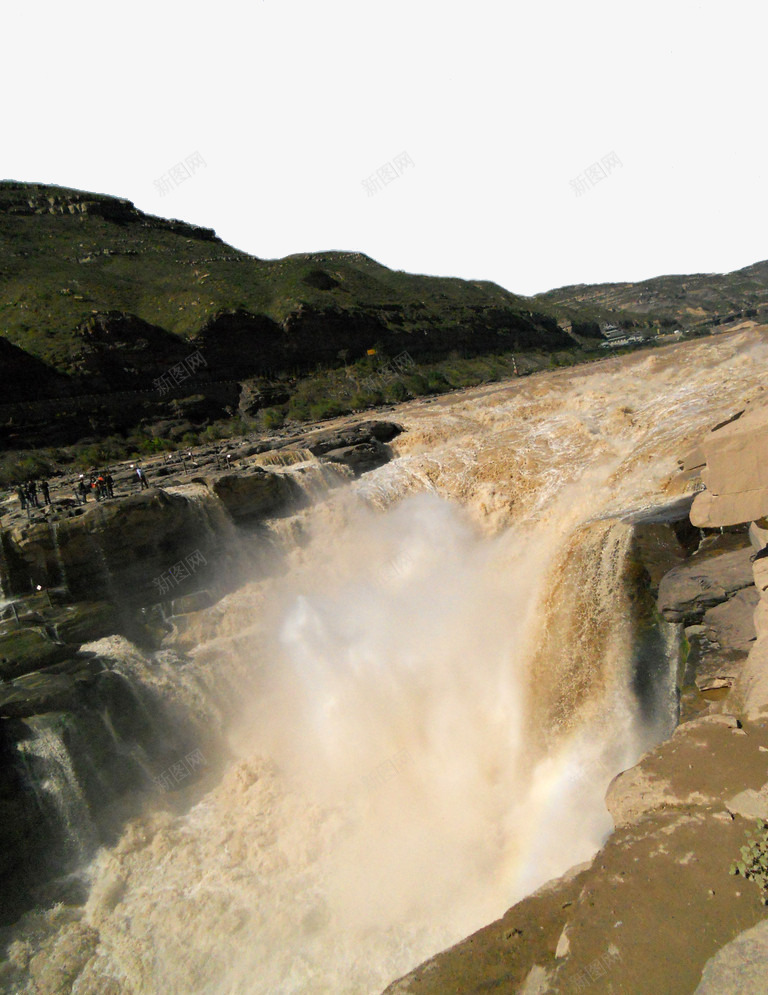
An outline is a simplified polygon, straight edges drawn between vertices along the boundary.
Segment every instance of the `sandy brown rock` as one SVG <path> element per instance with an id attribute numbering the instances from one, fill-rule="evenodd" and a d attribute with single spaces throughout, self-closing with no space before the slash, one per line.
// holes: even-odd
<path id="1" fill-rule="evenodd" d="M 728 699 L 728 708 L 752 720 L 768 715 L 768 637 L 763 637 L 755 643 L 733 686 Z"/>
<path id="2" fill-rule="evenodd" d="M 693 995 L 765 995 L 768 976 L 768 919 L 740 934 L 707 962 L 700 982 Z"/>
<path id="3" fill-rule="evenodd" d="M 765 457 L 765 441 L 768 434 L 768 405 L 763 401 L 749 405 L 741 417 L 710 433 L 700 444 L 707 464 L 701 471 L 701 478 L 707 489 L 695 498 L 691 511 L 692 524 L 702 527 L 726 526 L 741 522 L 751 522 L 768 515 L 768 461 Z"/>
<path id="4" fill-rule="evenodd" d="M 740 934 L 762 920 L 765 914 L 756 884 L 727 873 L 753 822 L 727 810 L 727 800 L 741 791 L 759 791 L 765 782 L 768 723 L 747 724 L 740 731 L 732 718 L 721 716 L 687 724 L 613 783 L 613 794 L 634 784 L 645 794 L 625 809 L 626 819 L 608 840 L 590 866 L 517 904 L 501 919 L 423 965 L 387 989 L 388 995 L 439 995 L 489 992 L 518 993 L 535 980 L 543 992 L 565 995 L 583 990 L 600 995 L 689 995 L 697 987 L 709 960 Z M 566 930 L 568 954 L 556 958 L 558 946 Z M 738 989 L 704 989 L 724 995 Z"/>

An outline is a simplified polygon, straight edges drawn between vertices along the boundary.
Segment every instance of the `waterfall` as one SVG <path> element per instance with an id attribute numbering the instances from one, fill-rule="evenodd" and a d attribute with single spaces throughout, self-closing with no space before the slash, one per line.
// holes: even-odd
<path id="1" fill-rule="evenodd" d="M 229 757 L 218 780 L 185 815 L 147 809 L 91 864 L 92 894 L 76 925 L 36 921 L 32 948 L 53 954 L 79 944 L 71 966 L 78 995 L 95 995 L 113 985 L 133 995 L 162 991 L 222 995 L 378 993 L 395 977 L 496 917 L 531 889 L 594 853 L 612 827 L 602 799 L 611 777 L 669 731 L 674 721 L 675 634 L 663 627 L 654 631 L 654 667 L 638 654 L 638 607 L 629 594 L 632 581 L 630 513 L 667 504 L 680 452 L 759 389 L 768 348 L 746 335 L 692 342 L 673 349 L 514 381 L 397 409 L 405 431 L 392 444 L 396 459 L 285 519 L 283 570 L 232 592 L 221 607 L 219 634 L 185 660 L 156 657 L 126 664 L 197 729 L 227 724 Z M 34 981 L 20 961 L 11 990 L 32 995 Z M 292 473 L 312 463 L 299 461 L 276 471 Z"/>
<path id="2" fill-rule="evenodd" d="M 93 855 L 97 844 L 98 835 L 86 796 L 74 767 L 70 752 L 63 738 L 63 730 L 55 714 L 33 717 L 28 723 L 33 736 L 20 742 L 18 746 L 20 757 L 44 819 L 51 827 L 53 838 L 62 842 L 65 859 L 76 862 Z"/>
<path id="3" fill-rule="evenodd" d="M 168 494 L 173 494 L 183 497 L 192 507 L 199 523 L 201 536 L 205 538 L 205 545 L 213 546 L 222 542 L 236 549 L 238 542 L 237 532 L 231 517 L 219 498 L 204 484 L 191 482 L 168 487 L 164 489 Z"/>
<path id="4" fill-rule="evenodd" d="M 59 540 L 59 530 L 60 522 L 56 519 L 51 519 L 51 529 L 56 559 L 60 575 L 60 583 L 63 588 L 68 591 L 69 587 L 68 577 L 64 559 L 62 555 Z"/>
<path id="5" fill-rule="evenodd" d="M 287 449 L 283 449 L 278 451 L 265 453 L 258 456 L 255 460 L 256 463 L 264 467 L 289 467 L 297 464 L 317 462 L 317 459 L 311 451 L 306 449 L 299 449 L 293 450 Z"/>

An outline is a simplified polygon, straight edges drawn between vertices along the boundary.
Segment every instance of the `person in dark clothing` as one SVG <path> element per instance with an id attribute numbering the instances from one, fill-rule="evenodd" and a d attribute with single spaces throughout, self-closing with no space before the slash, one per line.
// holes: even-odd
<path id="1" fill-rule="evenodd" d="M 37 494 L 37 487 L 34 480 L 29 480 L 27 487 L 28 502 L 36 508 L 38 508 L 39 504 Z"/>
<path id="2" fill-rule="evenodd" d="M 19 499 L 21 506 L 21 510 L 26 510 L 27 506 L 26 490 L 24 485 L 19 485 L 17 488 L 17 495 Z"/>
<path id="3" fill-rule="evenodd" d="M 81 474 L 78 486 L 78 490 L 83 504 L 87 503 L 88 488 L 86 484 L 84 479 L 84 475 Z"/>
<path id="4" fill-rule="evenodd" d="M 104 476 L 104 480 L 109 498 L 114 498 L 114 481 L 111 473 L 107 471 Z"/>
<path id="5" fill-rule="evenodd" d="M 45 505 L 49 505 L 51 504 L 49 488 L 48 482 L 44 480 L 40 483 L 40 488 L 43 499 Z"/>

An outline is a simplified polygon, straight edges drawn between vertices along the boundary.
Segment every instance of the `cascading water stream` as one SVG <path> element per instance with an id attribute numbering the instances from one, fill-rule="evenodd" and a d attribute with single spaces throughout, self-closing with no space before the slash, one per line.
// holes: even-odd
<path id="1" fill-rule="evenodd" d="M 27 770 L 29 783 L 35 787 L 43 818 L 63 829 L 65 851 L 70 859 L 87 858 L 93 853 L 97 840 L 97 834 L 86 798 L 54 715 L 35 717 L 29 721 L 31 736 L 19 744 L 20 755 Z"/>
<path id="2" fill-rule="evenodd" d="M 18 928 L 18 948 L 11 949 L 15 993 L 39 992 L 22 963 L 29 936 L 50 965 L 70 966 L 77 995 L 172 993 L 222 995 L 375 992 L 428 956 L 500 914 L 521 895 L 593 853 L 612 826 L 602 801 L 607 782 L 671 727 L 673 661 L 658 670 L 655 714 L 643 714 L 634 687 L 631 614 L 624 577 L 631 532 L 625 512 L 664 504 L 677 457 L 709 427 L 759 390 L 768 347 L 745 334 L 627 358 L 608 373 L 599 365 L 491 387 L 426 405 L 414 403 L 396 412 L 407 431 L 392 445 L 400 457 L 302 514 L 302 543 L 287 555 L 285 572 L 230 596 L 227 611 L 244 626 L 234 650 L 223 641 L 196 654 L 216 672 L 246 667 L 230 748 L 236 756 L 219 783 L 182 819 L 162 811 L 139 818 L 92 866 L 92 893 L 82 922 L 43 929 L 40 918 Z"/>

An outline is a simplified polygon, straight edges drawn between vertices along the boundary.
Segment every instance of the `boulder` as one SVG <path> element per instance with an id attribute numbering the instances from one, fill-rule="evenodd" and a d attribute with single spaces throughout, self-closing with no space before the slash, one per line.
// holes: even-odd
<path id="1" fill-rule="evenodd" d="M 682 564 L 674 568 L 663 577 L 659 586 L 658 608 L 666 621 L 690 623 L 701 620 L 706 610 L 725 601 L 739 590 L 753 585 L 752 564 L 750 560 L 751 546 L 727 552 L 708 550 L 695 554 Z"/>
<path id="2" fill-rule="evenodd" d="M 763 596 L 760 599 L 755 610 L 753 618 L 753 622 L 756 632 L 756 637 L 759 638 L 768 635 L 768 599 Z"/>
<path id="3" fill-rule="evenodd" d="M 755 587 L 761 595 L 765 596 L 765 593 L 768 592 L 768 557 L 761 556 L 753 561 L 753 575 Z"/>
<path id="4" fill-rule="evenodd" d="M 0 679 L 4 681 L 12 680 L 19 676 L 44 668 L 63 659 L 72 653 L 72 649 L 51 640 L 44 628 L 15 628 L 0 632 Z"/>
<path id="5" fill-rule="evenodd" d="M 52 626 L 58 639 L 62 642 L 79 645 L 99 639 L 105 636 L 122 632 L 118 609 L 111 602 L 102 601 L 84 602 L 64 606 L 49 614 L 49 622 Z"/>
<path id="6" fill-rule="evenodd" d="M 768 544 L 768 522 L 761 518 L 760 520 L 751 522 L 749 529 L 749 538 L 755 550 L 759 551 L 765 548 Z"/>
<path id="7" fill-rule="evenodd" d="M 82 685 L 92 683 L 103 668 L 102 663 L 90 656 L 81 656 L 16 678 L 0 685 L 0 716 L 7 718 L 24 718 L 54 711 L 68 711 L 76 706 Z"/>
<path id="8" fill-rule="evenodd" d="M 711 958 L 706 962 L 699 984 L 695 990 L 694 995 L 722 995 L 727 992 L 736 995 L 764 995 L 768 976 L 768 919 L 739 934 L 734 940 L 724 946 Z"/>
<path id="9" fill-rule="evenodd" d="M 768 782 L 760 790 L 746 789 L 738 793 L 726 801 L 726 807 L 731 814 L 741 816 L 748 819 L 768 819 Z"/>
<path id="10" fill-rule="evenodd" d="M 386 443 L 390 441 L 403 431 L 402 426 L 387 421 L 364 421 L 350 425 L 343 425 L 337 428 L 318 431 L 307 436 L 303 444 L 313 455 L 323 455 L 330 452 L 366 443 Z"/>
<path id="11" fill-rule="evenodd" d="M 390 455 L 386 446 L 375 440 L 354 445 L 331 450 L 324 455 L 327 460 L 348 466 L 357 476 L 383 465 L 389 461 Z"/>
<path id="12" fill-rule="evenodd" d="M 742 657 L 747 655 L 756 637 L 754 616 L 757 605 L 760 600 L 757 590 L 753 587 L 745 587 L 726 601 L 707 610 L 702 618 L 708 640 L 717 643 L 720 653 L 724 655 Z"/>
<path id="13" fill-rule="evenodd" d="M 754 643 L 745 663 L 739 673 L 730 692 L 728 702 L 729 708 L 750 720 L 768 716 L 768 637 L 763 637 Z"/>
<path id="14" fill-rule="evenodd" d="M 299 498 L 299 490 L 295 482 L 287 476 L 257 467 L 246 473 L 238 473 L 224 474 L 212 482 L 212 490 L 235 521 L 266 516 L 294 503 Z"/>
<path id="15" fill-rule="evenodd" d="M 765 445 L 768 434 L 768 404 L 763 401 L 749 405 L 742 416 L 719 427 L 708 435 L 701 444 L 706 463 L 700 474 L 706 489 L 695 498 L 691 511 L 691 523 L 700 527 L 713 527 L 753 521 L 768 515 L 768 462 L 765 455 Z"/>

